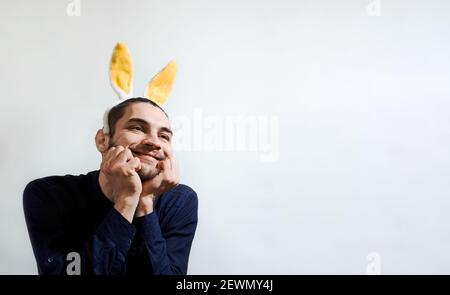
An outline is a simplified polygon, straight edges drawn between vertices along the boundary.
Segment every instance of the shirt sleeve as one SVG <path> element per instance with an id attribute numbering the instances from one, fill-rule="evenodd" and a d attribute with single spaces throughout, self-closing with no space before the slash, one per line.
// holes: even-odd
<path id="1" fill-rule="evenodd" d="M 179 206 L 174 206 L 170 208 L 171 212 L 168 215 L 168 221 L 162 228 L 160 225 L 158 215 L 156 211 L 142 217 L 136 218 L 135 221 L 137 232 L 143 242 L 146 253 L 145 257 L 150 260 L 151 270 L 153 275 L 187 274 L 189 255 L 197 224 L 198 199 L 195 191 L 190 191 L 189 195 L 184 196 L 187 200 Z"/>
<path id="2" fill-rule="evenodd" d="M 48 191 L 32 181 L 24 190 L 23 200 L 24 210 L 27 226 L 35 257 L 36 257 L 39 274 L 48 275 L 62 275 L 67 274 L 66 268 L 68 249 L 67 237 L 70 233 L 65 232 L 62 225 L 63 213 L 57 205 L 48 201 Z M 98 274 L 102 275 L 115 274 L 121 274 L 125 272 L 126 256 L 136 232 L 135 226 L 131 224 L 115 209 L 111 208 L 108 213 L 92 235 L 85 240 L 82 244 L 70 249 L 79 254 L 81 274 Z"/>

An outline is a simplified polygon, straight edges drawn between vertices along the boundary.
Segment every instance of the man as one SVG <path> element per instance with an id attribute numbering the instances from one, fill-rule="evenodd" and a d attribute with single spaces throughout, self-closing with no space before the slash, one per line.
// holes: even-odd
<path id="1" fill-rule="evenodd" d="M 24 192 L 24 209 L 27 225 L 38 267 L 39 274 L 65 274 L 69 273 L 96 274 L 186 274 L 190 250 L 197 224 L 198 199 L 196 193 L 186 185 L 179 184 L 178 167 L 173 155 L 171 143 L 172 133 L 166 113 L 154 102 L 146 98 L 130 98 L 110 109 L 108 117 L 109 133 L 99 129 L 94 140 L 102 158 L 100 170 L 77 176 L 53 176 L 35 180 L 27 185 Z M 74 265 L 78 258 L 80 265 Z"/>

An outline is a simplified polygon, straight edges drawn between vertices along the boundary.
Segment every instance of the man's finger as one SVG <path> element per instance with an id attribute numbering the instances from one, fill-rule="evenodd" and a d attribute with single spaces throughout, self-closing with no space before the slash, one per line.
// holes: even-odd
<path id="1" fill-rule="evenodd" d="M 175 176 L 175 180 L 176 179 L 178 183 L 180 178 L 179 172 L 179 168 L 178 161 L 174 158 L 173 157 L 171 161 L 172 163 L 172 170 Z"/>
<path id="2" fill-rule="evenodd" d="M 176 186 L 179 182 L 179 178 L 178 163 L 176 159 L 175 158 L 171 158 L 170 160 L 171 166 L 170 172 L 167 178 L 172 184 L 176 184 Z"/>
<path id="3" fill-rule="evenodd" d="M 119 153 L 115 159 L 121 163 L 125 163 L 134 158 L 130 150 L 129 149 L 125 149 Z"/>
<path id="4" fill-rule="evenodd" d="M 105 168 L 110 166 L 113 155 L 116 149 L 116 147 L 110 147 L 107 151 L 102 161 L 102 165 Z"/>
<path id="5" fill-rule="evenodd" d="M 125 150 L 125 147 L 124 147 L 120 145 L 114 147 L 114 152 L 112 153 L 114 157 L 117 157 L 119 154 L 120 153 L 124 150 Z"/>
<path id="6" fill-rule="evenodd" d="M 176 179 L 176 174 L 173 169 L 172 162 L 173 159 L 166 159 L 163 164 L 165 170 L 161 171 L 164 175 L 164 179 L 170 182 L 174 182 Z"/>
<path id="7" fill-rule="evenodd" d="M 129 161 L 128 161 L 127 165 L 132 169 L 135 169 L 133 170 L 137 171 L 141 170 L 141 162 L 139 158 L 138 157 L 134 157 Z"/>
<path id="8" fill-rule="evenodd" d="M 111 164 L 117 156 L 118 154 L 124 150 L 124 147 L 122 146 L 112 146 L 108 151 L 105 158 L 105 161 L 109 163 L 107 164 Z"/>
<path id="9" fill-rule="evenodd" d="M 167 162 L 167 169 L 170 171 L 174 170 L 173 169 L 173 159 L 172 157 L 168 157 L 165 159 Z"/>
<path id="10" fill-rule="evenodd" d="M 164 172 L 168 170 L 167 158 L 166 160 L 162 160 L 158 162 L 157 167 L 158 168 L 160 172 Z"/>
<path id="11" fill-rule="evenodd" d="M 109 160 L 114 152 L 116 148 L 117 147 L 110 147 L 105 154 L 105 160 Z"/>
<path id="12" fill-rule="evenodd" d="M 165 157 L 170 159 L 173 158 L 173 152 L 170 148 L 168 149 L 163 150 L 163 153 Z"/>

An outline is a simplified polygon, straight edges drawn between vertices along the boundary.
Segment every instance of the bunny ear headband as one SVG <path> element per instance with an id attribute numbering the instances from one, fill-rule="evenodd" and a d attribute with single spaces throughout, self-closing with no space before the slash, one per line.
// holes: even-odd
<path id="1" fill-rule="evenodd" d="M 113 52 L 110 64 L 110 80 L 112 87 L 119 97 L 119 100 L 106 110 L 103 119 L 103 130 L 105 134 L 109 134 L 109 125 L 108 121 L 109 111 L 115 106 L 128 99 L 133 97 L 133 65 L 130 53 L 126 45 L 118 42 L 113 51 Z M 170 61 L 162 70 L 153 77 L 146 87 L 143 97 L 148 99 L 160 106 L 165 103 L 171 91 L 177 70 L 177 65 L 175 61 Z"/>

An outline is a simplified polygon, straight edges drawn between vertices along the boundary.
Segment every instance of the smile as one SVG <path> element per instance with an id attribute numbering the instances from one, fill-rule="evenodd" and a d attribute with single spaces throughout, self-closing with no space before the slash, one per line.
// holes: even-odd
<path id="1" fill-rule="evenodd" d="M 144 162 L 149 162 L 154 163 L 155 161 L 159 161 L 159 158 L 150 154 L 145 153 L 133 152 L 131 153 L 136 157 L 141 158 L 139 159 L 146 161 Z"/>

